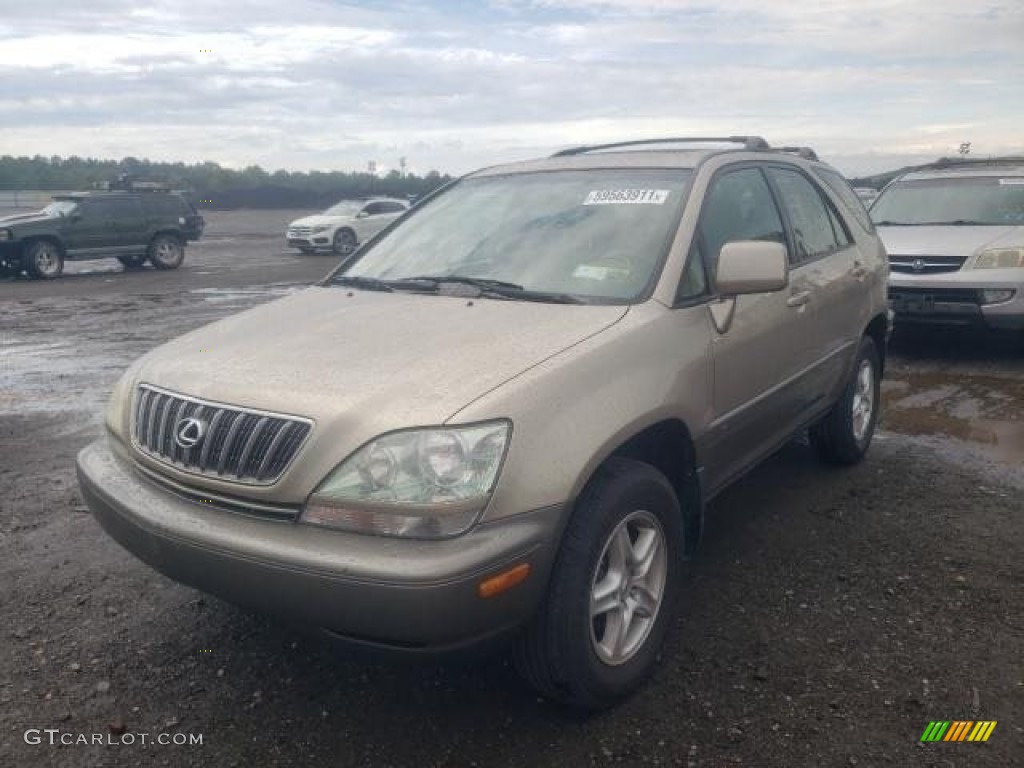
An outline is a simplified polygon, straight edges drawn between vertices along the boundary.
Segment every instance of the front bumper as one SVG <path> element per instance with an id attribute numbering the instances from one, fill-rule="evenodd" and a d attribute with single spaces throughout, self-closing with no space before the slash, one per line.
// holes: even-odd
<path id="1" fill-rule="evenodd" d="M 118 443 L 107 437 L 84 448 L 77 458 L 78 475 L 84 498 L 102 527 L 127 550 L 172 579 L 247 607 L 326 630 L 359 643 L 415 653 L 447 650 L 472 644 L 520 626 L 531 617 L 544 594 L 562 521 L 562 507 L 552 507 L 477 527 L 459 538 L 441 541 L 419 541 L 361 535 L 244 515 L 178 496 L 138 474 Z M 484 600 L 476 592 L 481 581 L 525 561 L 532 567 L 527 580 L 506 592 Z"/>
<path id="2" fill-rule="evenodd" d="M 890 272 L 889 293 L 890 306 L 894 313 L 896 322 L 928 324 L 969 325 L 1009 330 L 1024 329 L 1024 279 L 1019 270 L 971 270 L 923 276 Z M 1015 293 L 1009 300 L 996 303 L 985 303 L 981 292 L 987 290 L 1011 290 Z"/>
<path id="3" fill-rule="evenodd" d="M 330 230 L 317 233 L 302 234 L 289 230 L 286 234 L 287 243 L 290 247 L 316 249 L 328 249 L 333 247 L 332 236 Z"/>

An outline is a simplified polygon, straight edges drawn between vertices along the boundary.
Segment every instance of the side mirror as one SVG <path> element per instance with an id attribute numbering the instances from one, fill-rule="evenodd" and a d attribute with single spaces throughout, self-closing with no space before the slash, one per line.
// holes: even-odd
<path id="1" fill-rule="evenodd" d="M 788 283 L 788 263 L 786 246 L 778 242 L 764 241 L 736 241 L 725 244 L 720 251 L 715 282 L 718 293 L 723 297 L 731 297 L 739 295 L 772 292 L 783 289 Z"/>

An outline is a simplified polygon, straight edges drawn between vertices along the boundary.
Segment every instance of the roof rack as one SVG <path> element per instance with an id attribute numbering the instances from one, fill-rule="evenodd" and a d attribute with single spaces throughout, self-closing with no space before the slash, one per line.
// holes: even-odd
<path id="1" fill-rule="evenodd" d="M 817 154 L 811 147 L 788 146 L 784 147 L 771 148 L 776 151 L 795 154 L 804 159 L 812 161 L 818 161 L 819 159 Z"/>
<path id="2" fill-rule="evenodd" d="M 747 151 L 764 151 L 772 149 L 767 141 L 759 136 L 731 136 L 729 137 L 684 137 L 637 140 L 596 145 L 581 146 L 569 148 L 554 153 L 551 157 L 564 157 L 571 156 L 609 149 L 662 144 L 701 143 L 719 143 L 742 144 Z"/>
<path id="3" fill-rule="evenodd" d="M 104 181 L 94 182 L 93 189 L 100 191 L 120 191 L 143 192 L 165 192 L 170 191 L 170 187 L 164 182 L 139 180 L 123 176 L 111 181 Z"/>

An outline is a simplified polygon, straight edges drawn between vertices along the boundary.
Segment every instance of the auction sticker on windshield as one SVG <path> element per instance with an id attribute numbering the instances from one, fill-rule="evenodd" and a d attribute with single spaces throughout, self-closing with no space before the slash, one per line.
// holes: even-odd
<path id="1" fill-rule="evenodd" d="M 644 204 L 661 205 L 665 203 L 671 191 L 662 189 L 609 189 L 605 190 L 593 190 L 588 193 L 582 205 L 629 204 Z"/>

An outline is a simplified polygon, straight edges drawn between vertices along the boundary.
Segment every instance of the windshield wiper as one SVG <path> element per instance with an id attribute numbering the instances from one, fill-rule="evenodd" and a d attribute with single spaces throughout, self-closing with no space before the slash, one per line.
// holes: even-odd
<path id="1" fill-rule="evenodd" d="M 494 279 L 455 275 L 430 275 L 405 278 L 398 282 L 412 282 L 427 283 L 436 286 L 443 283 L 454 283 L 474 286 L 482 289 L 503 288 L 514 290 L 525 290 L 523 286 L 515 283 Z"/>
<path id="2" fill-rule="evenodd" d="M 344 285 L 366 290 L 371 290 L 387 292 L 393 292 L 394 289 L 385 281 L 372 277 L 348 275 L 343 274 L 332 278 L 331 283 L 339 285 Z"/>
<path id="3" fill-rule="evenodd" d="M 955 219 L 957 220 L 941 221 L 907 222 L 903 222 L 883 220 L 873 222 L 877 226 L 983 226 L 990 225 L 993 223 L 976 220 L 964 219 Z"/>
<path id="4" fill-rule="evenodd" d="M 391 281 L 391 285 L 399 287 L 403 284 L 411 284 L 428 285 L 437 289 L 441 284 L 450 283 L 473 286 L 481 290 L 481 295 L 488 295 L 506 298 L 538 302 L 573 304 L 585 304 L 585 300 L 571 294 L 529 290 L 518 284 L 506 281 L 457 275 L 418 276 Z"/>

